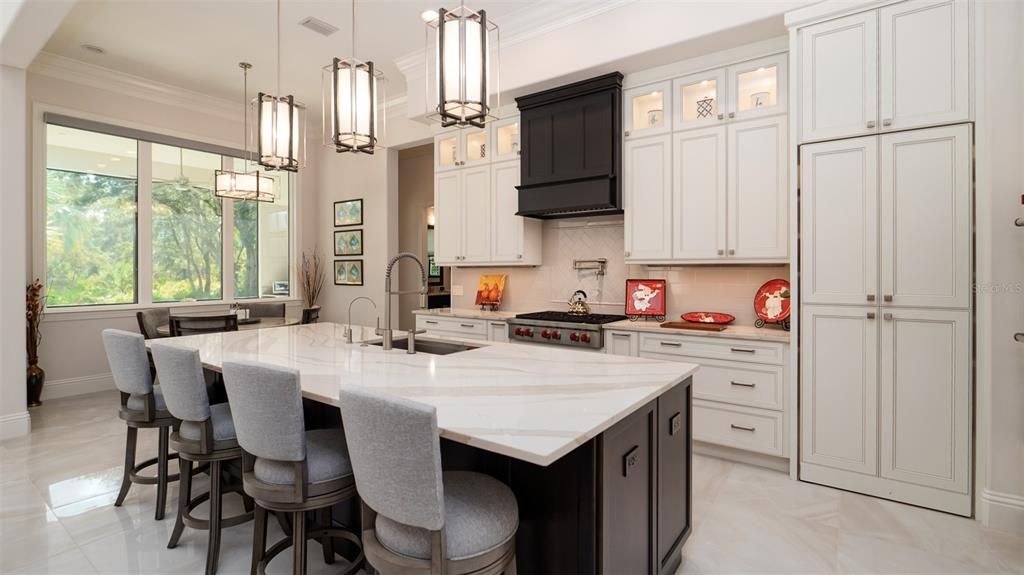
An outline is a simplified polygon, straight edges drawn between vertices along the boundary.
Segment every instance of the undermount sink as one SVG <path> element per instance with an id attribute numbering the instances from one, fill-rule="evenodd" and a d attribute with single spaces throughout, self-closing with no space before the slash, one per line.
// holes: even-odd
<path id="1" fill-rule="evenodd" d="M 477 347 L 459 343 L 417 338 L 415 342 L 415 352 L 439 355 L 447 355 L 477 349 Z M 393 349 L 408 350 L 408 338 L 402 337 L 393 339 Z M 383 346 L 383 341 L 371 344 L 377 346 Z"/>

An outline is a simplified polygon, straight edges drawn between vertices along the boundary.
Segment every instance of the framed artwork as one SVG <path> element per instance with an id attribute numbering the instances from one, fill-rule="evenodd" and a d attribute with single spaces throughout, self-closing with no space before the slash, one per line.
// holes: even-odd
<path id="1" fill-rule="evenodd" d="M 484 306 L 490 306 L 496 309 L 500 304 L 502 299 L 507 277 L 505 274 L 486 274 L 480 276 L 476 294 L 475 305 Z"/>
<path id="2" fill-rule="evenodd" d="M 666 279 L 626 279 L 626 299 L 625 314 L 632 319 L 638 319 L 642 317 L 660 318 L 659 321 L 664 319 L 666 315 Z"/>
<path id="3" fill-rule="evenodd" d="M 339 230 L 334 232 L 334 256 L 356 256 L 363 255 L 363 230 Z"/>
<path id="4" fill-rule="evenodd" d="M 334 227 L 340 227 L 358 225 L 363 225 L 363 199 L 350 200 L 334 202 Z"/>
<path id="5" fill-rule="evenodd" d="M 338 285 L 359 286 L 363 286 L 363 260 L 334 260 L 334 284 Z"/>

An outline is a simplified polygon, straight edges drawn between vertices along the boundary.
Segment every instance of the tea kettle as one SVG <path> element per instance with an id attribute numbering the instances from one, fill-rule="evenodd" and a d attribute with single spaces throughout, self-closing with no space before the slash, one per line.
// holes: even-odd
<path id="1" fill-rule="evenodd" d="M 583 315 L 590 314 L 591 312 L 590 308 L 586 301 L 588 295 L 582 290 L 576 290 L 572 295 L 568 301 L 570 314 Z"/>

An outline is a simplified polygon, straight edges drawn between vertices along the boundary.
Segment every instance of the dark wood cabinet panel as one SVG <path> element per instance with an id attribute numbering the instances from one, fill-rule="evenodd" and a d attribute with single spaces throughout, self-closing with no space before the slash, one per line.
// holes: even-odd
<path id="1" fill-rule="evenodd" d="M 689 535 L 692 515 L 691 491 L 688 487 L 691 482 L 691 435 L 692 431 L 690 410 L 691 386 L 676 386 L 658 398 L 658 457 L 659 461 L 658 478 L 658 537 L 657 554 L 660 574 L 673 574 L 681 561 L 676 551 Z"/>

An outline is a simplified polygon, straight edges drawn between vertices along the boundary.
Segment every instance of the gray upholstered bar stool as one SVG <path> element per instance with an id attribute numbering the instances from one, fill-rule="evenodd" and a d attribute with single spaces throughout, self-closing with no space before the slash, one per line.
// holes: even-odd
<path id="1" fill-rule="evenodd" d="M 121 405 L 119 416 L 127 424 L 127 436 L 124 469 L 121 487 L 114 505 L 121 506 L 132 484 L 157 485 L 157 495 L 155 519 L 160 520 L 164 518 L 168 482 L 178 480 L 179 474 L 168 474 L 168 461 L 179 456 L 169 453 L 169 434 L 172 427 L 177 427 L 177 422 L 167 409 L 161 387 L 154 386 L 144 337 L 140 334 L 114 329 L 106 329 L 101 334 L 115 384 L 120 391 Z M 136 447 L 139 428 L 154 428 L 159 429 L 158 456 L 136 465 Z M 158 469 L 155 477 L 142 476 L 140 471 L 155 464 Z"/>
<path id="2" fill-rule="evenodd" d="M 347 539 L 358 551 L 344 574 L 356 573 L 363 565 L 362 548 L 357 534 L 349 530 L 332 528 L 331 506 L 357 497 L 343 430 L 337 429 L 305 430 L 299 373 L 294 370 L 251 362 L 225 362 L 222 367 L 239 443 L 243 449 L 243 488 L 256 502 L 252 573 L 263 575 L 267 564 L 278 554 L 293 544 L 293 575 L 304 575 L 306 571 L 306 539 L 320 539 L 326 564 L 334 563 L 334 538 Z M 266 550 L 267 511 L 292 514 L 292 534 Z M 307 511 L 317 511 L 322 526 L 307 532 L 305 517 Z"/>
<path id="3" fill-rule="evenodd" d="M 519 522 L 517 502 L 513 493 L 505 484 L 487 475 L 465 471 L 442 472 L 436 409 L 430 406 L 356 387 L 342 387 L 339 392 L 341 411 L 357 486 L 363 505 L 362 540 L 367 559 L 373 568 L 384 574 L 483 575 L 516 573 L 515 538 Z"/>
<path id="4" fill-rule="evenodd" d="M 202 364 L 197 350 L 166 343 L 154 343 L 150 346 L 159 376 L 167 408 L 181 422 L 179 429 L 170 436 L 170 444 L 178 452 L 181 475 L 176 522 L 168 543 L 167 548 L 176 547 L 185 527 L 208 530 L 206 575 L 216 574 L 220 548 L 221 529 L 241 524 L 253 518 L 252 500 L 243 493 L 240 484 L 228 488 L 226 492 L 236 492 L 242 495 L 247 512 L 233 517 L 222 518 L 222 503 L 223 487 L 222 464 L 232 460 L 241 460 L 242 451 L 237 441 L 230 406 L 226 403 L 210 405 Z M 195 464 L 208 464 L 210 487 L 208 491 L 192 499 L 192 471 Z M 194 518 L 191 513 L 199 504 L 209 500 L 209 520 Z"/>

